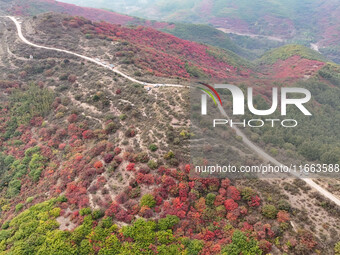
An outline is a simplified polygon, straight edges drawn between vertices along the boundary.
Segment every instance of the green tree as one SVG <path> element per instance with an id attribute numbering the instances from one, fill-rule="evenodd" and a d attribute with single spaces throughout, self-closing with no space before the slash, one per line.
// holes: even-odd
<path id="1" fill-rule="evenodd" d="M 149 146 L 149 150 L 153 152 L 157 151 L 158 147 L 156 146 L 158 145 L 152 144 Z"/>
<path id="2" fill-rule="evenodd" d="M 251 238 L 249 238 L 239 230 L 236 230 L 233 235 L 232 239 L 232 243 L 226 246 L 222 249 L 222 254 L 227 255 L 241 255 L 239 254 L 246 255 L 261 255 L 263 251 L 259 248 L 258 243 L 257 241 Z"/>
<path id="3" fill-rule="evenodd" d="M 340 150 L 339 148 L 335 148 L 327 151 L 322 154 L 320 159 L 321 159 L 322 162 L 326 164 L 335 164 L 340 163 Z"/>
<path id="4" fill-rule="evenodd" d="M 210 206 L 213 206 L 214 204 L 214 203 L 216 196 L 214 193 L 208 193 L 206 197 L 206 204 Z"/>
<path id="5" fill-rule="evenodd" d="M 277 214 L 277 210 L 275 206 L 273 205 L 264 205 L 262 208 L 262 214 L 266 217 L 270 219 L 275 219 Z"/>
<path id="6" fill-rule="evenodd" d="M 320 148 L 320 144 L 319 144 L 316 142 L 305 142 L 301 145 L 300 145 L 298 149 L 299 153 L 307 159 L 310 160 L 316 160 L 320 159 L 320 152 L 321 154 Z"/>
<path id="7" fill-rule="evenodd" d="M 161 230 L 165 230 L 170 229 L 175 225 L 179 223 L 179 218 L 177 216 L 173 215 L 167 215 L 166 218 L 159 219 L 158 224 L 158 228 Z"/>
<path id="8" fill-rule="evenodd" d="M 156 204 L 156 202 L 154 196 L 150 194 L 145 194 L 141 199 L 140 205 L 143 206 L 148 206 L 150 208 L 154 207 Z"/>
<path id="9" fill-rule="evenodd" d="M 11 111 L 12 115 L 17 117 L 20 123 L 28 123 L 32 117 L 37 116 L 46 116 L 50 111 L 52 103 L 54 99 L 54 94 L 51 90 L 44 88 L 42 89 L 38 86 L 32 83 L 28 87 L 26 90 L 17 89 L 12 93 L 11 98 Z"/>
<path id="10" fill-rule="evenodd" d="M 340 241 L 336 243 L 335 246 L 334 251 L 335 255 L 340 255 Z"/>

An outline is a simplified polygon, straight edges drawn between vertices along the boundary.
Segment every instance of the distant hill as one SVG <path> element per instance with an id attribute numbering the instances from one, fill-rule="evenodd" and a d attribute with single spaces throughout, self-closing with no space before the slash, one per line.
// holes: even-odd
<path id="1" fill-rule="evenodd" d="M 301 45 L 286 45 L 281 47 L 280 47 L 267 52 L 259 59 L 256 62 L 260 64 L 272 64 L 279 60 L 285 60 L 293 56 L 299 56 L 299 57 L 311 60 L 316 60 L 324 62 L 327 62 L 327 58 L 326 58 L 321 54 L 311 49 Z"/>
<path id="2" fill-rule="evenodd" d="M 210 26 L 201 24 L 176 23 L 172 26 L 168 26 L 160 30 L 170 33 L 177 37 L 192 41 L 200 42 L 220 47 L 221 48 L 232 51 L 237 54 L 246 58 L 255 59 L 256 55 L 250 51 L 243 48 L 239 46 L 232 40 L 228 37 L 226 33 L 220 31 Z"/>
<path id="3" fill-rule="evenodd" d="M 274 36 L 283 39 L 289 40 L 290 43 L 297 43 L 307 46 L 311 43 L 317 44 L 321 52 L 330 58 L 335 61 L 340 61 L 340 51 L 339 47 L 340 41 L 340 6 L 338 0 L 298 0 L 300 1 L 288 0 L 283 1 L 277 0 L 242 0 L 238 1 L 228 0 L 203 0 L 169 1 L 163 0 L 133 1 L 127 1 L 119 0 L 114 2 L 106 0 L 95 2 L 91 1 L 69 0 L 64 1 L 87 6 L 88 5 L 95 6 L 99 8 L 106 7 L 124 13 L 150 19 L 181 22 L 206 24 L 231 30 L 231 31 L 261 35 L 266 36 Z"/>
<path id="4" fill-rule="evenodd" d="M 99 20 L 104 20 L 108 22 L 119 24 L 125 24 L 134 20 L 134 18 L 129 16 L 105 10 L 93 8 L 84 7 L 76 6 L 78 5 L 64 3 L 52 0 L 30 0 L 26 1 L 22 0 L 15 0 L 12 5 L 9 6 L 8 11 L 15 15 L 29 15 L 31 16 L 50 11 L 61 13 L 66 13 L 72 15 L 82 16 L 92 20 L 101 21 Z"/>
<path id="5" fill-rule="evenodd" d="M 12 6 L 5 2 L 0 1 L 0 4 L 5 5 L 1 8 L 14 15 L 25 15 L 32 16 L 49 11 L 69 14 L 75 16 L 81 16 L 94 21 L 103 21 L 115 24 L 127 25 L 132 24 L 141 25 L 154 28 L 174 35 L 177 37 L 188 40 L 213 45 L 233 52 L 243 57 L 250 59 L 255 59 L 259 54 L 241 47 L 236 44 L 238 43 L 230 39 L 228 35 L 208 25 L 199 25 L 184 23 L 161 22 L 153 20 L 144 19 L 125 15 L 114 12 L 107 9 L 100 9 L 87 7 L 83 7 L 72 4 L 49 0 L 30 0 L 26 1 L 18 0 L 14 0 Z"/>
<path id="6" fill-rule="evenodd" d="M 235 79 L 241 75 L 248 75 L 252 72 L 250 69 L 252 65 L 237 55 L 229 51 L 181 39 L 169 34 L 159 31 L 155 29 L 141 26 L 122 26 L 118 24 L 112 24 L 105 22 L 93 22 L 81 17 L 65 17 L 65 19 L 52 22 L 53 26 L 46 26 L 47 22 L 42 23 L 37 30 L 52 34 L 54 30 L 58 29 L 56 32 L 69 34 L 61 42 L 59 39 L 46 41 L 47 44 L 57 44 L 62 43 L 61 47 L 65 47 L 65 41 L 69 41 L 72 45 L 75 42 L 70 38 L 74 38 L 74 34 L 79 35 L 79 40 L 87 38 L 88 43 L 99 41 L 107 43 L 112 42 L 119 44 L 119 53 L 112 53 L 115 60 L 122 64 L 134 64 L 141 68 L 146 72 L 151 73 L 157 76 L 191 78 L 189 77 L 212 79 Z M 86 52 L 86 54 L 91 54 L 91 52 Z M 98 56 L 98 52 L 93 54 Z M 57 24 L 61 24 L 56 28 Z M 63 28 L 67 28 L 66 32 Z M 50 19 L 52 20 L 53 14 Z"/>

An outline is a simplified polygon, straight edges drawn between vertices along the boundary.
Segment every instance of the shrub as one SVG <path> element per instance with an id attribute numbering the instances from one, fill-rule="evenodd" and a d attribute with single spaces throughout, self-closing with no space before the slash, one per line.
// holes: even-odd
<path id="1" fill-rule="evenodd" d="M 100 161 L 98 161 L 94 163 L 94 167 L 97 169 L 98 169 L 103 167 L 103 163 Z"/>
<path id="2" fill-rule="evenodd" d="M 95 136 L 93 131 L 91 130 L 87 130 L 82 133 L 83 139 L 91 139 L 95 137 L 93 136 Z"/>
<path id="3" fill-rule="evenodd" d="M 29 175 L 32 177 L 33 181 L 37 182 L 39 179 L 45 165 L 45 163 L 46 159 L 41 155 L 37 153 L 33 154 L 30 162 L 29 163 L 29 167 L 30 171 Z"/>
<path id="4" fill-rule="evenodd" d="M 238 204 L 232 199 L 227 199 L 224 203 L 225 207 L 227 211 L 232 211 L 238 208 Z"/>
<path id="5" fill-rule="evenodd" d="M 213 206 L 214 204 L 214 203 L 216 196 L 214 193 L 209 193 L 208 195 L 207 193 L 206 200 L 206 204 L 210 206 Z"/>
<path id="6" fill-rule="evenodd" d="M 278 201 L 277 206 L 277 207 L 279 210 L 290 211 L 291 207 L 288 201 L 286 200 L 281 199 L 281 200 Z"/>
<path id="7" fill-rule="evenodd" d="M 340 241 L 336 243 L 335 246 L 334 250 L 335 254 L 336 255 L 340 255 Z"/>
<path id="8" fill-rule="evenodd" d="M 204 242 L 202 240 L 192 239 L 194 240 L 188 239 L 186 239 L 183 241 L 187 248 L 188 252 L 188 254 L 192 255 L 196 255 L 200 254 L 200 253 L 204 246 Z"/>
<path id="9" fill-rule="evenodd" d="M 57 207 L 55 208 L 53 208 L 53 209 L 49 211 L 49 214 L 55 218 L 59 216 L 60 216 L 61 209 Z"/>
<path id="10" fill-rule="evenodd" d="M 103 212 L 105 211 L 103 211 L 99 209 L 100 210 L 97 210 L 93 211 L 92 216 L 93 219 L 96 220 L 103 217 L 105 213 Z"/>
<path id="11" fill-rule="evenodd" d="M 175 154 L 171 151 L 170 151 L 164 155 L 164 157 L 167 161 L 168 160 L 172 158 L 174 158 Z"/>
<path id="12" fill-rule="evenodd" d="M 158 165 L 157 162 L 156 162 L 153 160 L 149 160 L 148 164 L 147 164 L 150 169 L 156 169 Z"/>
<path id="13" fill-rule="evenodd" d="M 77 79 L 76 75 L 70 75 L 68 76 L 68 80 L 70 83 L 74 83 Z"/>
<path id="14" fill-rule="evenodd" d="M 157 151 L 158 149 L 157 145 L 153 144 L 152 143 L 149 147 L 149 150 L 153 152 Z"/>
<path id="15" fill-rule="evenodd" d="M 149 194 L 145 194 L 141 199 L 140 205 L 143 206 L 149 206 L 147 207 L 152 208 L 156 205 L 156 201 L 153 195 Z"/>
<path id="16" fill-rule="evenodd" d="M 249 187 L 246 187 L 242 189 L 241 193 L 242 199 L 246 201 L 250 201 L 252 197 L 253 197 L 255 193 L 254 190 Z"/>
<path id="17" fill-rule="evenodd" d="M 8 167 L 15 161 L 15 159 L 12 155 L 8 155 L 4 160 L 4 164 Z"/>
<path id="18" fill-rule="evenodd" d="M 92 100 L 96 102 L 100 100 L 100 96 L 96 94 L 92 97 Z"/>
<path id="19" fill-rule="evenodd" d="M 231 198 L 236 201 L 241 199 L 240 193 L 237 188 L 233 186 L 229 186 L 227 189 L 227 195 L 230 199 Z"/>
<path id="20" fill-rule="evenodd" d="M 80 215 L 83 216 L 91 214 L 92 211 L 91 208 L 82 208 L 79 212 Z"/>
<path id="21" fill-rule="evenodd" d="M 61 74 L 63 75 L 59 76 L 59 80 L 62 81 L 63 81 L 68 79 L 68 75 L 66 74 Z"/>
<path id="22" fill-rule="evenodd" d="M 14 179 L 9 182 L 7 193 L 9 197 L 13 197 L 20 193 L 21 185 L 21 181 L 17 179 Z"/>
<path id="23" fill-rule="evenodd" d="M 5 221 L 7 222 L 4 222 L 3 226 L 2 224 L 2 229 L 7 229 L 9 226 L 10 221 Z"/>
<path id="24" fill-rule="evenodd" d="M 26 199 L 26 203 L 31 203 L 34 199 L 34 197 L 29 197 Z"/>
<path id="25" fill-rule="evenodd" d="M 145 152 L 140 152 L 139 154 L 138 152 L 137 159 L 138 161 L 142 163 L 145 163 L 149 161 L 149 157 L 147 153 Z"/>
<path id="26" fill-rule="evenodd" d="M 180 220 L 177 216 L 173 215 L 167 215 L 166 218 L 163 218 L 158 221 L 158 228 L 161 230 L 165 230 L 173 228 L 174 225 L 178 224 Z"/>
<path id="27" fill-rule="evenodd" d="M 129 171 L 134 171 L 135 169 L 135 163 L 130 163 L 126 166 L 126 170 Z"/>
<path id="28" fill-rule="evenodd" d="M 262 214 L 267 218 L 272 219 L 276 218 L 277 212 L 277 210 L 275 206 L 273 205 L 264 205 L 262 209 Z"/>
<path id="29" fill-rule="evenodd" d="M 18 212 L 22 209 L 24 205 L 22 203 L 18 203 L 15 207 L 16 212 Z"/>
<path id="30" fill-rule="evenodd" d="M 78 117 L 77 114 L 71 114 L 67 119 L 69 123 L 73 123 L 76 122 Z"/>
<path id="31" fill-rule="evenodd" d="M 222 249 L 222 254 L 238 255 L 239 254 L 262 254 L 262 252 L 259 247 L 257 241 L 252 238 L 248 238 L 245 234 L 238 230 L 236 230 L 233 234 L 232 239 L 232 243 L 228 245 Z"/>
<path id="32" fill-rule="evenodd" d="M 277 214 L 277 219 L 279 223 L 283 223 L 288 221 L 290 220 L 290 216 L 288 212 L 284 211 L 279 211 Z"/>
<path id="33" fill-rule="evenodd" d="M 256 195 L 257 196 L 253 196 L 249 202 L 248 200 L 248 205 L 252 207 L 255 207 L 260 206 L 261 201 L 259 197 Z"/>
<path id="34" fill-rule="evenodd" d="M 111 154 L 109 153 L 105 155 L 104 158 L 104 162 L 108 164 L 109 163 L 113 160 L 114 156 Z"/>
<path id="35" fill-rule="evenodd" d="M 111 121 L 110 123 L 109 121 L 108 125 L 107 123 L 104 129 L 106 133 L 107 134 L 114 133 L 117 129 L 117 127 L 115 123 Z"/>

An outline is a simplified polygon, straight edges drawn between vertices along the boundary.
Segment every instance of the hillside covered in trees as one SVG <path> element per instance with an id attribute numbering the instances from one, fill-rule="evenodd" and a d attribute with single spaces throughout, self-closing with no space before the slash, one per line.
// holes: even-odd
<path id="1" fill-rule="evenodd" d="M 339 208 L 298 179 L 238 179 L 192 178 L 188 144 L 195 134 L 190 133 L 189 104 L 189 87 L 161 87 L 148 90 L 141 85 L 99 66 L 72 55 L 28 46 L 18 39 L 15 25 L 9 20 L 4 20 L 0 25 L 2 33 L 1 44 L 0 96 L 1 100 L 0 122 L 0 205 L 1 211 L 0 254 L 181 254 L 266 254 L 275 252 L 285 254 L 325 254 L 335 252 L 339 247 Z M 256 106 L 268 107 L 272 85 L 296 86 L 309 88 L 313 95 L 310 105 L 315 117 L 299 130 L 286 132 L 280 129 L 245 130 L 248 136 L 273 155 L 296 161 L 336 163 L 340 161 L 339 148 L 339 66 L 303 47 L 291 45 L 269 52 L 258 62 L 251 63 L 228 50 L 184 40 L 148 27 L 95 22 L 86 18 L 50 13 L 23 19 L 23 31 L 29 40 L 38 44 L 70 50 L 112 64 L 119 70 L 144 82 L 182 84 L 191 86 L 200 81 L 232 82 L 244 89 L 250 84 L 256 92 Z M 228 141 L 230 154 L 226 156 L 239 164 L 251 165 L 263 163 L 232 130 L 226 130 L 225 137 Z M 327 188 L 337 189 L 336 185 Z"/>

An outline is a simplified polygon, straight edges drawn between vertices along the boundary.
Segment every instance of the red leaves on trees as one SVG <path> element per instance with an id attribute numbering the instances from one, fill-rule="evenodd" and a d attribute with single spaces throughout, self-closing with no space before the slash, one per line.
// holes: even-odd
<path id="1" fill-rule="evenodd" d="M 232 211 L 238 208 L 238 204 L 232 199 L 227 199 L 224 203 L 224 205 L 227 211 Z"/>
<path id="2" fill-rule="evenodd" d="M 115 202 L 114 201 L 106 211 L 105 210 L 105 215 L 109 217 L 113 217 L 116 213 L 118 213 L 119 210 L 121 210 L 120 206 Z"/>
<path id="3" fill-rule="evenodd" d="M 163 176 L 162 179 L 163 186 L 166 187 L 172 186 L 176 184 L 175 180 L 171 177 L 169 176 Z"/>
<path id="4" fill-rule="evenodd" d="M 180 182 L 178 186 L 179 190 L 179 196 L 183 198 L 183 197 L 187 197 L 188 195 L 189 187 L 188 189 L 187 183 L 185 183 L 181 182 L 181 184 Z"/>
<path id="5" fill-rule="evenodd" d="M 120 193 L 120 194 L 116 196 L 115 201 L 120 204 L 123 204 L 128 201 L 129 197 L 128 196 L 125 192 L 124 192 Z"/>
<path id="6" fill-rule="evenodd" d="M 129 163 L 126 168 L 127 171 L 135 171 L 135 163 Z"/>
<path id="7" fill-rule="evenodd" d="M 75 156 L 75 160 L 78 161 L 82 160 L 83 158 L 84 157 L 80 154 L 78 154 Z"/>
<path id="8" fill-rule="evenodd" d="M 71 123 L 68 127 L 68 135 L 70 136 L 77 135 L 75 136 L 80 136 L 82 134 L 83 130 L 83 129 L 78 126 L 74 123 Z"/>
<path id="9" fill-rule="evenodd" d="M 108 153 L 108 155 L 107 153 L 104 157 L 104 162 L 107 164 L 111 162 L 113 160 L 114 156 L 113 155 Z"/>
<path id="10" fill-rule="evenodd" d="M 97 169 L 98 169 L 103 167 L 103 163 L 100 161 L 98 161 L 94 163 L 94 167 Z"/>
<path id="11" fill-rule="evenodd" d="M 221 188 L 219 189 L 219 193 L 222 197 L 226 197 L 227 196 L 227 192 L 225 188 Z"/>
<path id="12" fill-rule="evenodd" d="M 248 203 L 248 205 L 252 207 L 256 207 L 260 206 L 261 199 L 256 195 L 255 197 L 254 195 Z"/>
<path id="13" fill-rule="evenodd" d="M 277 214 L 277 221 L 281 223 L 284 222 L 286 222 L 290 220 L 290 216 L 288 212 L 286 211 L 279 211 Z"/>
<path id="14" fill-rule="evenodd" d="M 263 254 L 267 254 L 271 251 L 272 245 L 269 241 L 263 239 L 259 241 L 259 248 L 265 253 Z"/>
<path id="15" fill-rule="evenodd" d="M 89 152 L 89 156 L 92 158 L 98 156 L 103 152 L 106 150 L 106 143 L 103 143 L 99 144 L 93 147 Z"/>
<path id="16" fill-rule="evenodd" d="M 77 121 L 78 116 L 75 114 L 71 114 L 67 119 L 67 120 L 69 123 L 73 123 Z"/>
<path id="17" fill-rule="evenodd" d="M 225 200 L 223 196 L 221 195 L 217 195 L 214 202 L 214 206 L 216 207 L 223 204 Z"/>
<path id="18" fill-rule="evenodd" d="M 150 185 L 154 183 L 154 178 L 152 174 L 146 174 L 138 173 L 136 177 L 136 180 L 138 184 L 145 184 Z"/>
<path id="19" fill-rule="evenodd" d="M 215 236 L 214 232 L 207 230 L 203 238 L 205 241 L 210 241 L 214 240 Z"/>
<path id="20" fill-rule="evenodd" d="M 129 52 L 133 52 L 133 57 L 129 61 L 149 72 L 159 76 L 176 76 L 189 78 L 189 68 L 192 67 L 201 71 L 204 75 L 222 78 L 234 77 L 237 73 L 237 69 L 229 64 L 228 60 L 215 56 L 220 53 L 213 49 L 208 48 L 208 46 L 180 39 L 168 34 L 163 33 L 153 29 L 143 27 L 136 29 L 129 28 L 103 22 L 89 23 L 84 20 L 80 21 L 78 18 L 74 18 L 64 23 L 65 26 L 81 26 L 82 33 L 89 34 L 100 39 L 115 40 L 122 40 L 130 43 L 115 55 L 119 58 L 123 57 L 125 58 L 129 57 Z M 239 72 L 243 75 L 249 75 L 249 70 L 243 67 Z M 186 64 L 182 59 L 185 59 L 189 62 Z"/>
<path id="21" fill-rule="evenodd" d="M 184 203 L 181 203 L 180 198 L 177 198 L 173 199 L 172 203 L 175 209 L 181 209 Z"/>
<path id="22" fill-rule="evenodd" d="M 253 226 L 248 223 L 249 222 L 245 222 L 244 221 L 243 226 L 241 230 L 244 232 L 252 232 L 253 230 Z"/>
<path id="23" fill-rule="evenodd" d="M 95 136 L 94 132 L 91 130 L 87 130 L 83 132 L 82 135 L 83 139 L 93 139 Z"/>
<path id="24" fill-rule="evenodd" d="M 229 186 L 227 189 L 227 197 L 231 198 L 236 201 L 240 200 L 241 198 L 240 193 L 237 189 L 237 188 L 233 186 Z"/>
<path id="25" fill-rule="evenodd" d="M 190 164 L 186 164 L 185 167 L 185 171 L 188 175 L 190 172 L 191 168 Z"/>
<path id="26" fill-rule="evenodd" d="M 72 182 L 68 184 L 67 183 L 66 196 L 67 198 L 69 203 L 77 205 L 82 208 L 83 207 L 87 207 L 89 203 L 89 201 L 87 195 L 87 191 L 85 187 L 83 187 L 81 183 L 76 183 Z"/>
<path id="27" fill-rule="evenodd" d="M 227 177 L 225 180 L 224 178 L 221 182 L 221 188 L 227 189 L 230 185 L 230 181 Z"/>
<path id="28" fill-rule="evenodd" d="M 115 155 L 119 155 L 121 151 L 121 148 L 117 147 L 114 149 L 114 151 Z"/>
<path id="29" fill-rule="evenodd" d="M 307 231 L 301 231 L 303 232 L 299 233 L 299 243 L 303 245 L 308 249 L 310 250 L 314 248 L 317 244 L 317 241 L 316 243 L 315 238 L 311 232 Z"/>
<path id="30" fill-rule="evenodd" d="M 58 145 L 60 146 L 58 147 L 60 151 L 61 150 L 65 150 L 63 149 L 67 146 L 65 145 L 67 144 L 63 143 Z"/>
<path id="31" fill-rule="evenodd" d="M 204 197 L 202 197 L 197 201 L 195 203 L 195 207 L 198 212 L 203 213 L 206 208 L 206 202 Z"/>

